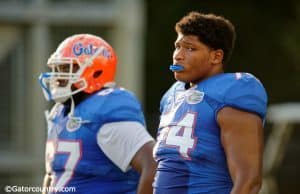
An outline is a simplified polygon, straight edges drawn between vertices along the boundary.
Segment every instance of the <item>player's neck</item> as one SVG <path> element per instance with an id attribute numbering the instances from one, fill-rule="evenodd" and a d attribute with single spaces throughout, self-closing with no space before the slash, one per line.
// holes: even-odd
<path id="1" fill-rule="evenodd" d="M 194 82 L 190 82 L 189 84 L 189 88 L 190 88 L 208 79 L 217 75 L 224 73 L 224 71 L 222 70 L 218 70 L 220 71 L 215 71 L 200 79 Z"/>
<path id="2" fill-rule="evenodd" d="M 73 99 L 76 107 L 80 102 L 81 102 L 86 99 L 86 98 L 90 96 L 91 95 L 83 92 L 80 92 L 78 93 L 74 95 L 73 94 Z M 65 106 L 65 113 L 63 114 L 67 115 L 70 111 L 71 105 L 71 99 L 68 99 L 67 101 L 63 103 Z"/>

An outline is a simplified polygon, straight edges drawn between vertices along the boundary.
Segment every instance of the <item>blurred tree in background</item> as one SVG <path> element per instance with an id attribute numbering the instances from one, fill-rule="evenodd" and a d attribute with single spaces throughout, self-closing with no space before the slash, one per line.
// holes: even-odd
<path id="1" fill-rule="evenodd" d="M 231 60 L 225 70 L 227 72 L 236 72 L 240 71 L 254 74 L 262 81 L 268 93 L 269 99 L 269 104 L 299 101 L 300 95 L 300 2 L 295 0 L 288 0 L 284 1 L 276 0 L 253 0 L 239 1 L 229 0 L 225 1 L 207 0 L 186 0 L 182 1 L 162 0 L 148 0 L 147 5 L 147 30 L 146 66 L 145 70 L 146 80 L 145 90 L 146 102 L 145 106 L 147 122 L 150 131 L 154 134 L 158 125 L 159 117 L 159 105 L 160 99 L 163 94 L 171 85 L 174 81 L 173 74 L 168 70 L 169 66 L 172 62 L 172 55 L 174 47 L 174 42 L 177 36 L 174 30 L 174 26 L 176 22 L 190 11 L 197 11 L 222 15 L 232 21 L 236 28 L 237 35 L 236 46 Z M 295 131 L 292 141 L 288 146 L 287 156 L 284 160 L 282 169 L 279 174 L 280 193 L 294 194 L 299 193 L 296 174 L 300 174 L 297 164 L 300 160 L 299 156 L 294 156 L 300 153 L 300 144 L 296 141 L 300 139 L 300 134 Z"/>

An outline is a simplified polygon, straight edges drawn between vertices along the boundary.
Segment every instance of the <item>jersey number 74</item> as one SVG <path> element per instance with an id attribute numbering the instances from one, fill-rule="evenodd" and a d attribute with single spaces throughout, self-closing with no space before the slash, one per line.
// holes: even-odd
<path id="1" fill-rule="evenodd" d="M 194 137 L 194 129 L 197 116 L 197 114 L 188 112 L 181 120 L 176 123 L 163 128 L 160 132 L 160 133 L 157 140 L 158 140 L 157 145 L 160 146 L 168 147 L 177 148 L 180 154 L 183 158 L 187 160 L 191 160 L 190 152 L 195 148 L 197 141 L 197 139 L 198 138 Z"/>

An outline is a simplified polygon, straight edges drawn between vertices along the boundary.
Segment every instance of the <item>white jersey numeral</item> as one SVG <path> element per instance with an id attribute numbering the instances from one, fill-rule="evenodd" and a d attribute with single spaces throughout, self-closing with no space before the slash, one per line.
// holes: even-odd
<path id="1" fill-rule="evenodd" d="M 185 159 L 186 159 L 190 160 L 191 158 L 189 154 L 193 149 L 195 146 L 197 142 L 197 138 L 194 137 L 194 129 L 193 129 L 195 122 L 196 114 L 192 113 L 187 113 L 177 124 L 173 126 L 169 126 L 162 129 L 161 133 L 158 139 L 159 143 L 165 142 L 165 146 L 168 147 L 178 147 L 179 152 L 181 156 Z"/>
<path id="2" fill-rule="evenodd" d="M 46 159 L 45 157 L 46 165 L 46 171 L 48 174 L 51 173 L 52 169 L 51 167 L 51 163 L 53 160 L 55 153 L 55 145 L 53 141 L 47 141 L 46 148 L 46 155 L 45 153 Z"/>
<path id="3" fill-rule="evenodd" d="M 54 181 L 54 185 L 51 186 L 58 188 L 63 188 L 71 178 L 74 172 L 74 170 L 80 159 L 82 155 L 81 148 L 81 142 L 79 141 L 64 141 L 60 140 L 58 141 L 57 141 L 55 146 L 53 141 L 49 141 L 47 144 L 46 153 L 46 166 L 47 172 L 51 172 L 52 171 L 51 167 L 51 163 L 53 160 L 55 154 L 67 154 L 68 156 L 66 162 L 64 166 L 64 171 L 60 177 L 56 180 Z M 55 179 L 57 178 L 56 176 Z"/>

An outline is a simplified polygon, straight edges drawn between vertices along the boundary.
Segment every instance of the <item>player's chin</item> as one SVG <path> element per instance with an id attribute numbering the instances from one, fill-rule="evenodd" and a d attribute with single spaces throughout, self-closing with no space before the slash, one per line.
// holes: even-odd
<path id="1" fill-rule="evenodd" d="M 174 77 L 177 81 L 181 81 L 187 83 L 191 81 L 185 76 L 185 74 L 183 72 L 174 72 Z"/>

